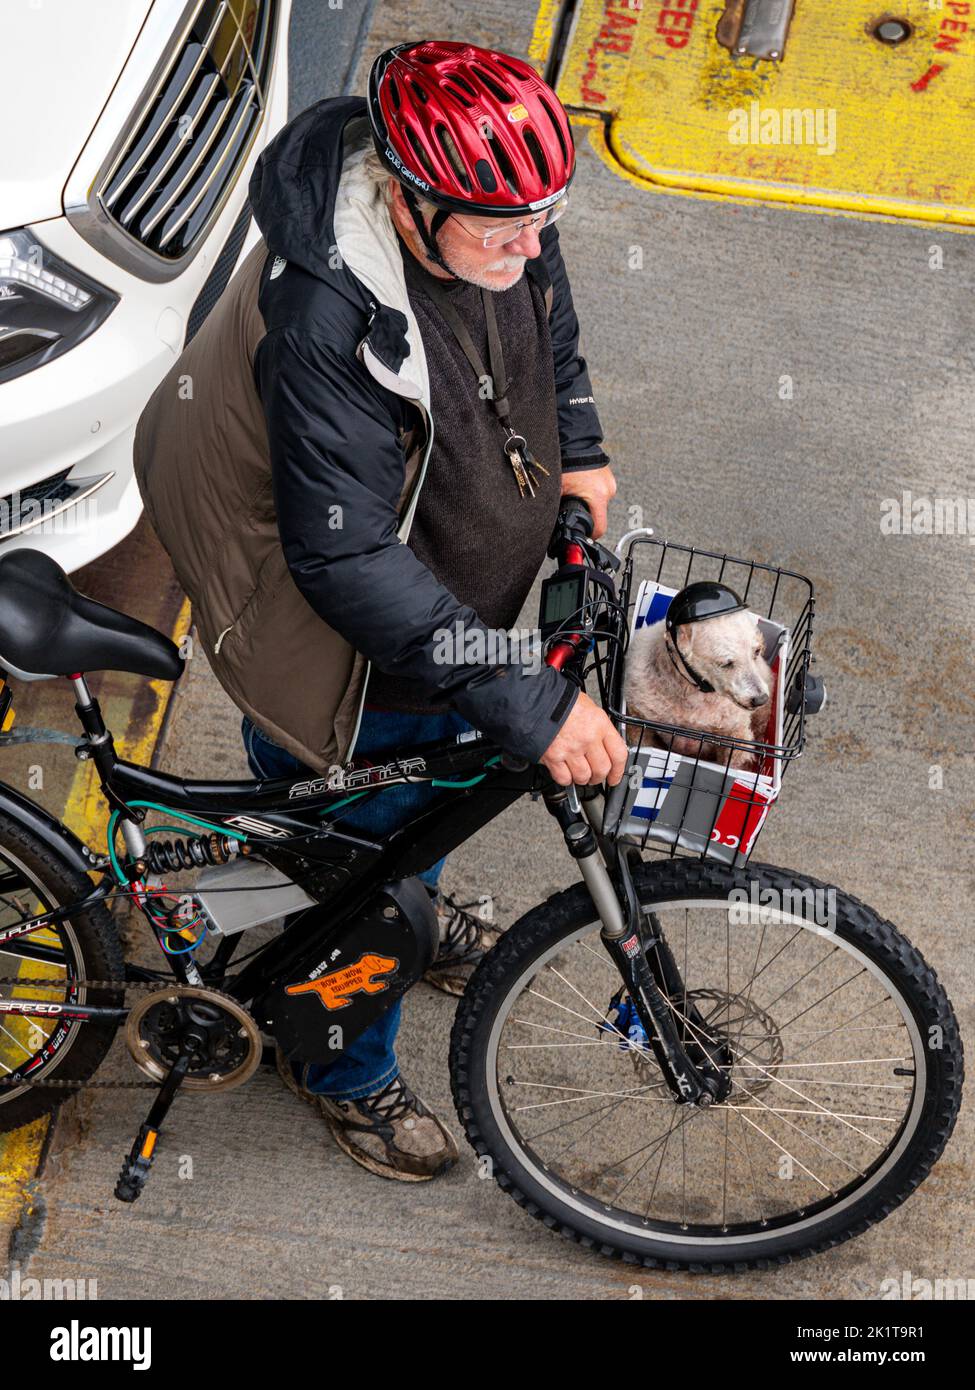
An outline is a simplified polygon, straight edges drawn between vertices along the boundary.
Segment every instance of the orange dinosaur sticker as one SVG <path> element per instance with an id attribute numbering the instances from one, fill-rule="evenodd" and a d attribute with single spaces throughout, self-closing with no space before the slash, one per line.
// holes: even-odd
<path id="1" fill-rule="evenodd" d="M 398 968 L 399 960 L 372 953 L 364 953 L 356 963 L 333 970 L 317 979 L 286 987 L 285 992 L 289 995 L 316 994 L 325 1008 L 329 1010 L 337 1010 L 349 1006 L 351 995 L 358 992 L 373 994 L 384 991 L 388 988 L 388 982 L 374 977 L 391 973 Z"/>

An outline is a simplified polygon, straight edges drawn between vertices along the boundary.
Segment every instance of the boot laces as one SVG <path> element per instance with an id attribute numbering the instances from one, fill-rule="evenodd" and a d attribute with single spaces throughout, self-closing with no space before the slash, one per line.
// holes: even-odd
<path id="1" fill-rule="evenodd" d="M 442 905 L 449 910 L 451 915 L 441 942 L 441 954 L 462 955 L 479 949 L 482 932 L 491 926 L 467 910 L 471 907 L 479 905 L 476 900 L 468 903 L 458 903 L 451 895 L 443 894 Z"/>
<path id="2" fill-rule="evenodd" d="M 417 1097 L 399 1074 L 375 1094 L 361 1099 L 360 1104 L 379 1119 L 389 1123 L 399 1120 L 418 1107 Z"/>

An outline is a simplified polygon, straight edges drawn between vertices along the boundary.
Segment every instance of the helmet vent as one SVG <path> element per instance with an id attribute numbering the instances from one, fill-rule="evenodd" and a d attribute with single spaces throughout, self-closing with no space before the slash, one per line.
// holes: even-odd
<path id="1" fill-rule="evenodd" d="M 401 97 L 398 84 L 391 75 L 388 79 L 388 84 L 394 108 L 399 111 L 401 103 Z"/>
<path id="2" fill-rule="evenodd" d="M 443 82 L 441 90 L 450 94 L 457 100 L 461 102 L 464 107 L 469 109 L 473 104 L 469 99 L 451 85 Z"/>
<path id="3" fill-rule="evenodd" d="M 476 98 L 478 94 L 473 86 L 462 76 L 459 73 L 453 72 L 449 74 L 449 81 L 469 94 L 472 98 Z"/>
<path id="4" fill-rule="evenodd" d="M 498 83 L 493 76 L 484 69 L 472 63 L 469 70 L 476 74 L 488 91 L 498 100 L 512 102 L 515 98 L 512 92 Z"/>
<path id="5" fill-rule="evenodd" d="M 412 80 L 411 79 L 410 85 L 414 93 L 418 100 L 425 104 L 428 100 L 428 95 L 418 83 Z"/>
<path id="6" fill-rule="evenodd" d="M 435 127 L 435 132 L 441 147 L 458 180 L 466 192 L 471 192 L 472 184 L 462 159 L 448 128 L 444 124 L 440 124 Z"/>
<path id="7" fill-rule="evenodd" d="M 538 99 L 549 118 L 559 143 L 564 163 L 568 168 L 569 162 L 569 153 L 561 127 L 548 101 L 541 93 L 537 93 Z"/>
<path id="8" fill-rule="evenodd" d="M 493 170 L 487 160 L 482 157 L 475 162 L 474 168 L 483 191 L 491 194 L 497 190 L 497 181 Z"/>
<path id="9" fill-rule="evenodd" d="M 517 176 L 507 153 L 502 143 L 493 135 L 488 138 L 488 143 L 494 156 L 504 180 L 509 190 L 514 196 L 519 197 L 520 193 Z"/>
<path id="10" fill-rule="evenodd" d="M 530 128 L 524 128 L 524 139 L 535 165 L 540 178 L 544 184 L 548 184 L 551 176 L 545 156 L 536 133 Z"/>
<path id="11" fill-rule="evenodd" d="M 407 137 L 418 160 L 427 174 L 431 183 L 435 184 L 440 182 L 427 153 L 423 148 L 411 125 L 405 127 Z"/>
<path id="12" fill-rule="evenodd" d="M 497 59 L 499 65 L 519 80 L 524 82 L 530 80 L 529 75 L 519 71 L 506 62 L 501 59 Z"/>

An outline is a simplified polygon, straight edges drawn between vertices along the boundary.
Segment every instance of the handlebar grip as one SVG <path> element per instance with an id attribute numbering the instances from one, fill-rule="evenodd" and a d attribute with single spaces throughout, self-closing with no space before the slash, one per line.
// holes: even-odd
<path id="1" fill-rule="evenodd" d="M 547 551 L 548 556 L 563 564 L 564 558 L 563 551 L 569 544 L 591 540 L 594 525 L 591 511 L 585 500 L 571 495 L 564 495 L 561 500 L 558 518 Z"/>
<path id="2" fill-rule="evenodd" d="M 560 509 L 559 522 L 567 526 L 580 526 L 585 532 L 585 539 L 591 539 L 593 529 L 593 518 L 591 510 L 587 502 L 583 499 L 567 493 L 562 499 L 562 504 Z"/>

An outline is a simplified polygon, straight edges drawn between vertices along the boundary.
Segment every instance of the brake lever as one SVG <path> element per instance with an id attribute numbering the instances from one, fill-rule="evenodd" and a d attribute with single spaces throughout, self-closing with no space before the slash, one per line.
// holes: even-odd
<path id="1" fill-rule="evenodd" d="M 598 554 L 601 563 L 601 567 L 613 571 L 619 570 L 621 563 L 621 558 L 613 551 L 602 545 L 600 542 L 592 540 L 586 543 L 590 546 L 594 547 Z"/>

